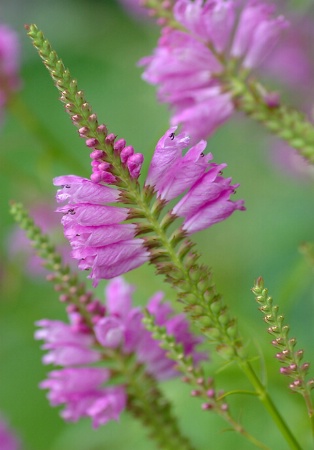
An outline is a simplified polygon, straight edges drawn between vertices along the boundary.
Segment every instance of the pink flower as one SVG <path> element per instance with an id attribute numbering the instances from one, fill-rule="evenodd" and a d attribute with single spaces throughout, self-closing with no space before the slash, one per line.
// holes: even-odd
<path id="1" fill-rule="evenodd" d="M 12 93 L 19 89 L 20 85 L 19 71 L 20 57 L 20 47 L 18 37 L 14 30 L 4 24 L 0 24 L 0 108 L 3 109 L 10 97 Z"/>
<path id="2" fill-rule="evenodd" d="M 143 315 L 139 308 L 131 308 L 132 300 L 132 293 L 133 289 L 121 278 L 116 278 L 107 286 L 107 309 L 113 316 L 105 317 L 99 320 L 95 327 L 96 336 L 99 342 L 104 346 L 109 347 L 122 348 L 125 353 L 135 353 L 139 362 L 145 364 L 147 372 L 151 374 L 156 378 L 160 380 L 166 379 L 177 375 L 175 368 L 175 362 L 166 358 L 166 352 L 160 348 L 158 342 L 152 338 L 150 333 L 143 327 L 142 323 Z M 162 303 L 163 293 L 158 293 L 149 300 L 147 308 L 150 313 L 156 317 L 156 323 L 161 326 L 164 326 L 168 332 L 174 336 L 178 342 L 182 344 L 186 355 L 191 355 L 196 363 L 205 357 L 203 354 L 196 351 L 196 345 L 200 343 L 200 339 L 192 335 L 188 328 L 188 323 L 183 315 L 175 315 L 169 303 Z M 117 302 L 114 306 L 112 298 L 116 298 Z"/>
<path id="3" fill-rule="evenodd" d="M 4 420 L 0 415 L 0 449 L 3 450 L 17 450 L 21 449 L 19 441 L 13 432 L 8 426 Z"/>
<path id="4" fill-rule="evenodd" d="M 110 373 L 107 369 L 92 367 L 86 368 L 76 367 L 50 372 L 48 379 L 41 383 L 40 387 L 44 389 L 49 389 L 48 398 L 52 406 L 57 406 L 61 404 L 65 404 L 65 409 L 61 412 L 61 416 L 68 421 L 76 421 L 83 417 L 91 417 L 94 428 L 106 423 L 111 420 L 118 420 L 121 413 L 125 408 L 126 404 L 126 395 L 123 387 L 101 387 L 109 379 Z"/>
<path id="5" fill-rule="evenodd" d="M 189 140 L 184 132 L 175 137 L 176 127 L 172 127 L 158 142 L 149 170 L 146 185 L 153 185 L 160 198 L 168 201 L 186 192 L 180 201 L 173 207 L 172 212 L 176 215 L 184 218 L 183 229 L 189 234 L 202 230 L 225 219 L 237 209 L 245 210 L 242 200 L 234 202 L 229 199 L 239 185 L 230 185 L 231 178 L 227 179 L 220 175 L 226 164 L 208 163 L 213 158 L 209 152 L 206 156 L 203 152 L 206 146 L 206 141 L 201 141 L 190 149 L 182 157 L 182 150 L 188 145 Z"/>
<path id="6" fill-rule="evenodd" d="M 72 256 L 79 261 L 80 270 L 92 269 L 90 276 L 93 280 L 94 287 L 98 284 L 98 280 L 102 278 L 112 278 L 139 266 L 148 260 L 148 253 L 143 246 L 143 239 L 135 239 L 135 225 L 122 223 L 127 219 L 129 210 L 126 208 L 108 205 L 108 203 L 117 202 L 120 193 L 118 189 L 72 175 L 59 177 L 54 179 L 54 185 L 63 187 L 57 193 L 57 202 L 67 201 L 67 205 L 56 210 L 64 213 L 62 220 L 65 235 L 69 240 L 72 247 Z"/>
<path id="7" fill-rule="evenodd" d="M 36 324 L 40 327 L 35 334 L 35 338 L 45 340 L 42 348 L 49 351 L 43 358 L 45 364 L 51 363 L 62 367 L 61 369 L 50 372 L 47 379 L 40 384 L 41 388 L 48 389 L 48 398 L 52 406 L 65 405 L 61 415 L 66 421 L 76 421 L 83 417 L 91 417 L 94 428 L 111 420 L 118 420 L 121 413 L 126 408 L 128 379 L 121 381 L 120 365 L 115 366 L 116 357 L 113 348 L 120 353 L 119 359 L 132 354 L 137 361 L 145 366 L 146 371 L 157 379 L 162 380 L 178 375 L 174 362 L 166 357 L 166 352 L 144 327 L 142 323 L 143 315 L 140 309 L 132 307 L 132 293 L 134 289 L 121 278 L 116 278 L 109 283 L 106 290 L 107 302 L 106 308 L 92 307 L 92 302 L 86 306 L 92 315 L 93 329 L 84 330 L 76 325 L 80 322 L 76 315 L 70 314 L 71 323 L 67 324 L 59 321 L 41 320 Z M 162 303 L 163 293 L 158 293 L 148 302 L 148 310 L 155 316 L 157 324 L 163 327 L 181 343 L 185 355 L 190 355 L 196 364 L 206 356 L 195 348 L 201 341 L 191 333 L 187 322 L 183 314 L 175 315 L 169 303 Z M 108 368 L 100 366 L 101 362 L 109 363 Z M 98 313 L 101 308 L 103 312 L 101 317 Z M 114 374 L 117 374 L 117 381 Z"/>
<path id="8" fill-rule="evenodd" d="M 189 134 L 195 142 L 210 135 L 233 114 L 234 108 L 231 96 L 223 85 L 221 79 L 227 60 L 235 57 L 243 67 L 250 70 L 259 64 L 276 42 L 280 33 L 288 24 L 282 17 L 273 18 L 273 7 L 261 1 L 251 0 L 238 12 L 238 2 L 231 0 L 181 0 L 177 0 L 173 10 L 175 18 L 187 31 L 180 31 L 169 28 L 164 28 L 155 51 L 153 55 L 142 59 L 139 64 L 146 67 L 142 77 L 148 82 L 158 86 L 158 96 L 160 101 L 169 103 L 172 111 L 171 125 L 182 124 L 183 130 Z"/>
<path id="9" fill-rule="evenodd" d="M 93 350 L 92 347 L 93 340 L 91 336 L 83 333 L 72 325 L 66 324 L 60 321 L 41 320 L 41 321 L 36 322 L 36 325 L 41 328 L 35 332 L 35 339 L 40 339 L 46 341 L 42 348 L 50 351 L 44 355 L 43 364 L 52 364 L 69 367 L 70 366 L 92 363 L 98 361 L 100 357 L 99 353 Z"/>

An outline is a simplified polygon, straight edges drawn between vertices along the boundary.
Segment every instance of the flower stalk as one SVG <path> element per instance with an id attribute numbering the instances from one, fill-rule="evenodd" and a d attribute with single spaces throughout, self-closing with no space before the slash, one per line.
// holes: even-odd
<path id="1" fill-rule="evenodd" d="M 292 379 L 292 381 L 289 386 L 292 391 L 300 394 L 304 399 L 311 425 L 312 433 L 314 437 L 314 415 L 313 404 L 311 396 L 311 391 L 314 387 L 314 379 L 306 380 L 307 373 L 310 366 L 309 362 L 301 363 L 304 351 L 295 349 L 297 339 L 288 337 L 289 329 L 288 325 L 283 325 L 284 317 L 280 315 L 278 306 L 273 305 L 273 299 L 268 295 L 268 291 L 264 286 L 264 280 L 259 276 L 252 290 L 257 302 L 260 306 L 260 310 L 264 315 L 265 322 L 269 325 L 268 332 L 273 337 L 272 344 L 278 351 L 276 358 L 280 361 L 282 365 L 280 373 Z"/>

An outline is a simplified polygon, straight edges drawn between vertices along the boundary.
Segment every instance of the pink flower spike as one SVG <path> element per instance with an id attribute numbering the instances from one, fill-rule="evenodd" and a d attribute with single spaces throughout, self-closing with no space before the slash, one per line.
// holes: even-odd
<path id="1" fill-rule="evenodd" d="M 282 17 L 274 17 L 274 7 L 262 0 L 250 0 L 246 1 L 230 0 L 175 0 L 173 10 L 175 18 L 185 31 L 181 31 L 168 27 L 163 28 L 157 47 L 152 55 L 141 59 L 138 64 L 146 67 L 142 76 L 149 84 L 157 85 L 157 94 L 160 101 L 169 104 L 172 115 L 170 123 L 174 125 L 181 125 L 183 131 L 191 135 L 192 143 L 205 139 L 230 118 L 234 111 L 234 101 L 220 75 L 228 68 L 228 61 L 238 59 L 237 66 L 243 65 L 247 70 L 258 66 L 276 42 L 283 29 L 287 28 L 287 21 Z"/>

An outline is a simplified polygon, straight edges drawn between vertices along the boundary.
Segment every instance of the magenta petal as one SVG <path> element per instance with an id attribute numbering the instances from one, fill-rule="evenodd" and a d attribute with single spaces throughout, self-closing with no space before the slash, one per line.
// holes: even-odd
<path id="1" fill-rule="evenodd" d="M 78 225 L 89 226 L 95 226 L 108 225 L 117 223 L 126 219 L 128 215 L 128 210 L 125 208 L 118 208 L 113 206 L 109 206 L 86 204 L 80 204 L 74 205 L 64 206 L 57 209 L 57 212 L 61 212 L 65 213 L 61 221 L 64 226 L 68 226 L 73 223 L 77 223 Z"/>
<path id="2" fill-rule="evenodd" d="M 184 134 L 180 134 L 177 136 L 174 135 L 177 127 L 171 127 L 165 134 L 158 142 L 149 168 L 148 175 L 146 180 L 145 185 L 155 186 L 160 178 L 168 168 L 173 163 L 181 156 L 182 150 L 186 148 L 189 142 L 190 138 Z"/>
<path id="3" fill-rule="evenodd" d="M 87 226 L 82 226 L 74 224 L 70 224 L 65 227 L 64 235 L 70 240 L 73 249 L 87 246 L 90 247 L 101 247 L 121 241 L 132 239 L 135 233 L 135 224 L 124 224 L 106 225 L 97 227 Z"/>
<path id="4" fill-rule="evenodd" d="M 107 423 L 108 421 L 113 420 L 118 420 L 121 414 L 126 406 L 126 395 L 125 391 L 123 387 L 116 387 L 112 388 L 107 388 L 103 391 L 103 395 L 98 398 L 87 410 L 87 414 L 92 418 L 93 422 L 93 427 L 96 428 Z"/>
<path id="5" fill-rule="evenodd" d="M 230 194 L 231 193 L 227 192 L 215 201 L 207 204 L 200 208 L 197 212 L 184 222 L 183 227 L 189 234 L 205 229 L 220 221 L 224 220 L 232 214 L 236 210 L 245 210 L 244 203 L 242 200 L 235 202 L 229 201 Z"/>
<path id="6" fill-rule="evenodd" d="M 62 186 L 62 189 L 58 190 L 57 193 L 56 198 L 58 202 L 62 202 L 68 200 L 69 204 L 80 203 L 89 203 L 102 205 L 109 202 L 116 202 L 120 194 L 119 190 L 99 184 L 94 183 L 89 180 L 73 175 L 56 177 L 53 181 L 54 186 Z"/>
<path id="7" fill-rule="evenodd" d="M 178 196 L 193 185 L 205 171 L 208 166 L 208 161 L 213 156 L 210 154 L 205 156 L 203 153 L 207 145 L 205 141 L 201 141 L 189 150 L 184 157 L 179 158 L 164 174 L 156 184 L 159 195 L 161 199 L 170 200 Z"/>

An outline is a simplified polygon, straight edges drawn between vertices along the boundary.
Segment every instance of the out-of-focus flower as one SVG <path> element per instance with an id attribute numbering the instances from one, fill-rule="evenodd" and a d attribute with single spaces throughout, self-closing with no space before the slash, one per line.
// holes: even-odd
<path id="1" fill-rule="evenodd" d="M 306 14 L 286 13 L 290 21 L 291 25 L 286 31 L 285 36 L 280 45 L 275 47 L 271 58 L 266 58 L 261 65 L 260 70 L 263 74 L 271 78 L 281 86 L 281 90 L 286 90 L 285 94 L 306 114 L 310 121 L 313 121 L 313 101 L 314 55 L 314 29 L 313 25 L 314 15 L 314 11 L 312 7 Z M 301 179 L 308 180 L 313 177 L 313 173 L 312 166 L 304 159 L 291 147 L 287 144 L 273 139 L 267 139 L 265 147 L 269 150 L 269 158 L 277 167 L 291 176 Z"/>
<path id="2" fill-rule="evenodd" d="M 176 215 L 184 218 L 183 229 L 189 234 L 205 229 L 220 221 L 224 220 L 236 210 L 245 210 L 243 199 L 234 202 L 229 199 L 239 185 L 231 185 L 231 178 L 224 178 L 221 173 L 227 164 L 208 163 L 213 158 L 209 152 L 206 156 L 203 152 L 206 146 L 206 141 L 201 141 L 190 149 L 182 157 L 182 150 L 188 146 L 189 140 L 185 132 L 175 136 L 176 127 L 173 127 L 159 140 L 148 173 L 146 184 L 154 186 L 160 198 L 168 201 L 186 192 L 182 198 L 174 207 L 172 212 Z"/>
<path id="3" fill-rule="evenodd" d="M 40 387 L 49 390 L 48 397 L 53 407 L 64 403 L 65 407 L 61 414 L 65 420 L 76 421 L 82 417 L 91 417 L 94 428 L 111 420 L 117 420 L 126 406 L 128 379 L 122 381 L 119 366 L 115 367 L 115 348 L 120 355 L 134 354 L 137 361 L 145 366 L 147 372 L 160 381 L 178 375 L 174 362 L 166 357 L 166 353 L 152 337 L 142 324 L 143 314 L 140 309 L 132 307 L 132 297 L 133 287 L 129 285 L 121 278 L 116 278 L 107 285 L 107 303 L 100 316 L 101 305 L 90 304 L 87 309 L 92 312 L 98 311 L 93 317 L 93 330 L 79 327 L 78 312 L 69 314 L 70 325 L 59 321 L 41 320 L 36 324 L 40 327 L 35 334 L 36 339 L 44 340 L 43 349 L 48 350 L 42 361 L 46 364 L 52 363 L 63 368 L 50 372 L 47 379 L 41 383 Z M 190 355 L 195 363 L 205 358 L 204 354 L 197 351 L 196 347 L 201 341 L 189 331 L 188 323 L 183 314 L 175 315 L 170 305 L 162 302 L 163 294 L 158 292 L 148 301 L 148 310 L 155 318 L 157 324 L 165 327 L 168 333 L 173 335 L 182 346 L 185 355 Z M 120 379 L 116 381 L 115 375 Z"/>
<path id="4" fill-rule="evenodd" d="M 19 89 L 21 83 L 19 75 L 20 57 L 20 48 L 18 36 L 15 31 L 5 24 L 0 24 L 0 117 L 1 119 L 2 112 L 12 93 Z"/>
<path id="5" fill-rule="evenodd" d="M 143 19 L 147 20 L 148 16 L 148 11 L 145 7 L 140 4 L 140 0 L 119 0 L 119 2 L 129 14 L 133 17 L 137 19 Z"/>
<path id="6" fill-rule="evenodd" d="M 20 447 L 20 443 L 18 439 L 12 429 L 10 429 L 5 420 L 0 416 L 0 449 L 3 450 L 18 450 L 22 447 Z"/>
<path id="7" fill-rule="evenodd" d="M 182 124 L 183 130 L 189 134 L 195 142 L 208 136 L 232 115 L 234 108 L 232 98 L 223 84 L 222 79 L 227 66 L 232 60 L 245 69 L 250 71 L 259 64 L 275 44 L 280 33 L 287 25 L 287 21 L 282 17 L 273 17 L 274 7 L 264 2 L 257 0 L 248 1 L 239 11 L 239 3 L 233 0 L 194 0 L 177 0 L 173 10 L 175 20 L 187 30 L 181 31 L 167 27 L 163 28 L 161 37 L 153 55 L 142 59 L 139 64 L 146 67 L 142 77 L 148 82 L 158 86 L 158 99 L 169 104 L 172 110 L 171 125 Z"/>

